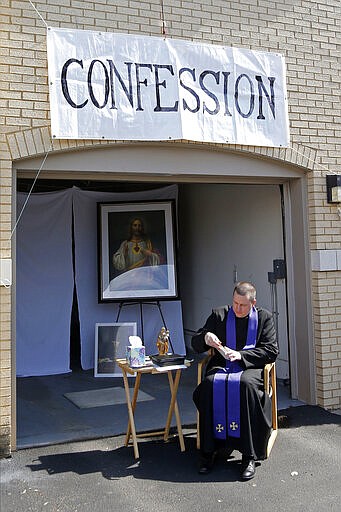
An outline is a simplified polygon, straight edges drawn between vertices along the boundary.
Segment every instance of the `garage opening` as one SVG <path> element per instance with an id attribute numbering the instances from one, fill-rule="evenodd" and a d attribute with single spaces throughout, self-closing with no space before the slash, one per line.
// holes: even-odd
<path id="1" fill-rule="evenodd" d="M 190 335 L 202 325 L 213 307 L 229 302 L 234 283 L 239 280 L 250 280 L 255 283 L 258 291 L 258 303 L 272 311 L 276 319 L 281 353 L 278 362 L 279 393 L 280 407 L 285 408 L 290 402 L 290 380 L 286 281 L 284 276 L 271 282 L 269 276 L 274 270 L 274 261 L 285 261 L 285 252 L 283 230 L 283 198 L 281 186 L 269 184 L 178 183 L 177 241 L 177 259 L 179 290 L 182 310 L 184 336 L 188 354 L 191 358 Z M 108 382 L 93 377 L 93 369 L 82 369 L 81 356 L 80 327 L 77 289 L 74 278 L 75 269 L 74 252 L 74 229 L 71 225 L 73 275 L 71 305 L 68 373 L 45 375 L 43 369 L 39 376 L 19 377 L 17 398 L 18 412 L 18 448 L 49 441 L 45 433 L 49 431 L 49 439 L 53 438 L 53 416 L 57 415 L 55 442 L 64 441 L 66 436 L 97 437 L 104 435 L 113 435 L 127 426 L 119 426 L 118 416 L 125 418 L 125 409 L 108 412 L 108 407 L 98 407 L 89 411 L 74 411 L 65 400 L 64 394 L 73 386 L 78 390 L 87 390 L 92 386 L 103 388 L 108 387 Z M 38 180 L 33 193 L 43 194 L 76 187 L 86 191 L 125 192 L 136 192 L 164 187 L 165 183 L 128 182 L 80 180 L 47 180 Z M 191 398 L 191 389 L 195 384 L 194 365 L 187 382 L 188 387 L 184 397 L 184 408 L 188 411 L 187 422 L 194 423 L 194 408 Z M 32 180 L 19 178 L 17 184 L 18 192 L 29 192 Z M 71 426 L 66 423 L 71 416 Z M 74 412 L 79 412 L 80 416 L 76 418 Z M 55 401 L 52 409 L 50 400 Z M 45 395 L 40 394 L 43 388 Z"/>

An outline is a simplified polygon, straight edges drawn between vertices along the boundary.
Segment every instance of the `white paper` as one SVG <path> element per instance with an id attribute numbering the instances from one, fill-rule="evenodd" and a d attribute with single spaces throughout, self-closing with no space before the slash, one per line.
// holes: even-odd
<path id="1" fill-rule="evenodd" d="M 228 359 L 228 350 L 225 346 L 221 346 L 216 349 L 220 352 L 220 354 L 226 359 Z"/>
<path id="2" fill-rule="evenodd" d="M 175 365 L 163 366 L 159 366 L 154 364 L 154 369 L 159 372 L 166 372 L 170 370 L 186 369 L 188 367 L 185 365 Z"/>
<path id="3" fill-rule="evenodd" d="M 132 348 L 139 348 L 143 346 L 143 344 L 141 338 L 138 336 L 131 335 L 130 337 L 129 335 L 129 343 Z"/>

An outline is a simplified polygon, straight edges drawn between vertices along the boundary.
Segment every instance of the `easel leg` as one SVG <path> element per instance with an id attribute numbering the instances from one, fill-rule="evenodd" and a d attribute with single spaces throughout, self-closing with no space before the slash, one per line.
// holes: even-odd
<path id="1" fill-rule="evenodd" d="M 136 433 L 134 419 L 134 413 L 131 401 L 130 400 L 130 394 L 128 380 L 126 372 L 123 369 L 123 375 L 124 385 L 126 396 L 126 401 L 127 403 L 129 420 L 126 438 L 126 444 L 127 446 L 130 436 L 130 430 L 133 441 L 134 453 L 136 459 L 140 458 L 139 457 L 139 453 Z M 136 390 L 134 389 L 134 396 L 136 391 L 136 398 L 137 396 L 138 387 Z M 136 389 L 136 383 L 135 386 Z M 136 400 L 135 403 L 136 405 Z"/>
<path id="2" fill-rule="evenodd" d="M 175 379 L 173 380 L 172 372 L 170 371 L 167 372 L 168 376 L 169 384 L 171 392 L 171 400 L 168 413 L 165 430 L 164 437 L 164 441 L 168 440 L 171 421 L 173 413 L 175 413 L 178 434 L 180 445 L 181 451 L 185 451 L 185 447 L 180 416 L 179 410 L 176 398 L 181 374 L 181 369 L 176 370 Z"/>

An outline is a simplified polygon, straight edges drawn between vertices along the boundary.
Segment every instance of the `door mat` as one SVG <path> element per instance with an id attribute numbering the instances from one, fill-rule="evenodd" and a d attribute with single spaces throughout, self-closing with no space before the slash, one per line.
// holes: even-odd
<path id="1" fill-rule="evenodd" d="M 124 388 L 120 387 L 112 387 L 110 388 L 105 388 L 86 391 L 66 393 L 63 395 L 66 398 L 79 408 L 83 409 L 115 405 L 126 403 L 126 396 Z M 154 397 L 142 391 L 139 391 L 138 396 L 138 402 L 153 400 Z"/>

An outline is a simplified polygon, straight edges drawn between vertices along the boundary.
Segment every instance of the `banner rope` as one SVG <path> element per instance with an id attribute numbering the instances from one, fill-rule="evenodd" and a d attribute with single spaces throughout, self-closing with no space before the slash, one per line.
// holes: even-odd
<path id="1" fill-rule="evenodd" d="M 46 22 L 35 6 L 32 2 L 31 0 L 28 0 L 31 5 L 36 12 L 37 14 L 43 22 L 45 25 L 47 29 L 48 27 L 48 26 Z"/>
<path id="2" fill-rule="evenodd" d="M 333 171 L 329 169 L 325 166 L 321 164 L 318 163 L 315 159 L 311 158 L 298 150 L 292 147 L 288 147 L 288 149 L 301 156 L 305 159 L 312 163 L 323 171 L 329 174 L 339 175 L 338 174 L 338 173 Z"/>
<path id="3" fill-rule="evenodd" d="M 36 182 L 41 172 L 44 165 L 49 154 L 53 149 L 53 144 L 51 140 L 51 146 L 49 150 L 46 153 L 38 170 L 35 177 L 28 194 L 26 199 L 23 205 L 19 215 L 12 230 L 11 234 L 8 241 L 12 239 L 14 233 L 19 223 L 25 208 L 29 200 Z"/>
<path id="4" fill-rule="evenodd" d="M 161 12 L 161 33 L 165 38 L 166 36 L 166 24 L 164 12 L 164 7 L 163 0 L 160 0 Z"/>
<path id="5" fill-rule="evenodd" d="M 323 170 L 318 172 L 320 172 L 325 175 L 328 174 L 338 175 L 339 173 L 333 171 L 329 169 L 325 166 L 316 162 L 317 161 L 305 155 L 305 154 L 292 147 L 287 148 L 306 159 L 310 162 L 311 162 L 318 167 L 319 167 Z M 337 213 L 340 219 L 341 219 L 341 206 L 337 204 Z"/>

